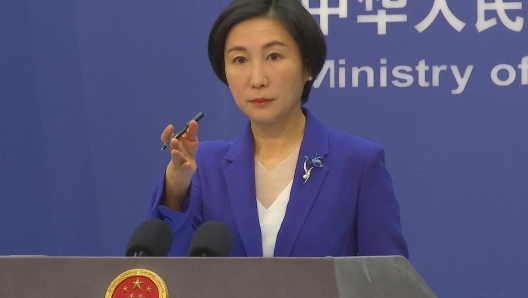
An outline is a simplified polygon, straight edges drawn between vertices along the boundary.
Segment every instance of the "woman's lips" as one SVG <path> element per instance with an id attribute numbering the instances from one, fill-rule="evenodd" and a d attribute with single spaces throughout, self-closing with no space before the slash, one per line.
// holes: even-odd
<path id="1" fill-rule="evenodd" d="M 263 98 L 256 98 L 252 100 L 249 102 L 256 106 L 261 107 L 265 106 L 271 103 L 272 100 L 271 99 Z"/>

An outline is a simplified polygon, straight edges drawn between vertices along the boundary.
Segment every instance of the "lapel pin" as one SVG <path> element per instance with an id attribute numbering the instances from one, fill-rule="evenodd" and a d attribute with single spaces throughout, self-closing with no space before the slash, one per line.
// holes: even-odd
<path id="1" fill-rule="evenodd" d="M 312 169 L 315 168 L 320 168 L 323 166 L 322 161 L 323 157 L 318 155 L 316 150 L 313 155 L 311 157 L 305 156 L 306 159 L 304 163 L 304 169 L 305 173 L 303 176 L 304 182 L 303 184 L 307 182 L 310 177 Z"/>

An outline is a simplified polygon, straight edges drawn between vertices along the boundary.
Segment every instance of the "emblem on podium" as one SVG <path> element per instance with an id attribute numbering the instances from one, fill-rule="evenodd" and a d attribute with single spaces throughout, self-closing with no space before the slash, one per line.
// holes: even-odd
<path id="1" fill-rule="evenodd" d="M 132 269 L 122 273 L 112 281 L 106 292 L 105 298 L 169 298 L 166 285 L 162 278 L 155 273 L 151 271 L 143 269 Z"/>

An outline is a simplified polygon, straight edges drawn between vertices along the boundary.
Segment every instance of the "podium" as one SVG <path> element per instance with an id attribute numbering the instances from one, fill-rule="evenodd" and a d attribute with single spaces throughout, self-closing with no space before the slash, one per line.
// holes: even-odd
<path id="1" fill-rule="evenodd" d="M 337 298 L 345 297 L 364 298 L 395 298 L 436 297 L 412 266 L 405 258 L 398 256 L 366 257 L 286 258 L 142 258 L 108 257 L 31 257 L 10 256 L 0 258 L 0 296 L 5 298 L 18 297 L 100 297 L 104 298 L 107 290 L 114 279 L 123 272 L 133 269 L 146 269 L 156 273 L 164 280 L 168 290 L 168 297 L 173 298 L 197 297 L 201 298 L 224 297 L 234 298 L 241 297 L 257 298 L 261 297 L 286 298 L 308 297 Z"/>

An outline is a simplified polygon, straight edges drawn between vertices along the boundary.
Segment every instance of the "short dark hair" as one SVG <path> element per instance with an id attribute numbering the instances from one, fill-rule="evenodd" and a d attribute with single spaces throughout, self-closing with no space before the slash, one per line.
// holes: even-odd
<path id="1" fill-rule="evenodd" d="M 224 84 L 228 84 L 225 72 L 224 55 L 226 40 L 231 29 L 237 24 L 247 20 L 261 17 L 268 18 L 278 21 L 293 38 L 297 44 L 299 48 L 303 64 L 308 70 L 313 79 L 305 83 L 301 99 L 303 104 L 307 101 L 314 80 L 321 70 L 324 64 L 326 56 L 326 44 L 324 36 L 319 27 L 311 15 L 298 0 L 234 0 L 218 17 L 211 30 L 208 43 L 208 56 L 213 69 L 216 75 Z"/>

